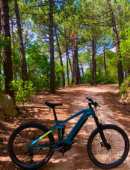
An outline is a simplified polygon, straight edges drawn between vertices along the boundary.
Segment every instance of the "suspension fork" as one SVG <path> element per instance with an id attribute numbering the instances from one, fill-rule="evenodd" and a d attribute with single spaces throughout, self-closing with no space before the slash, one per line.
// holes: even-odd
<path id="1" fill-rule="evenodd" d="M 99 123 L 98 117 L 96 116 L 92 117 L 94 118 L 96 124 L 99 129 L 99 131 L 101 138 L 103 142 L 103 146 L 107 148 L 107 150 L 111 149 L 111 148 L 110 144 L 108 144 L 103 131 L 102 125 L 103 124 Z"/>

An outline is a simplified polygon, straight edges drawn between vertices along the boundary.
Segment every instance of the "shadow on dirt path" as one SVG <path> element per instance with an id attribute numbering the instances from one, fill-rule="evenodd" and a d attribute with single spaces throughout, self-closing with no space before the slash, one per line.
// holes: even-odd
<path id="1" fill-rule="evenodd" d="M 94 99 L 93 100 L 98 102 L 102 107 L 98 109 L 101 116 L 100 121 L 102 118 L 102 123 L 108 123 L 115 124 L 122 127 L 125 130 L 129 137 L 130 127 L 129 128 L 130 117 L 128 113 L 127 113 L 129 109 L 129 105 L 124 104 L 119 102 L 118 93 L 118 89 L 117 85 L 99 85 L 94 87 L 90 86 L 74 86 L 62 88 L 61 90 L 58 90 L 56 94 L 48 94 L 50 93 L 44 94 L 40 93 L 33 97 L 33 104 L 30 106 L 20 106 L 20 115 L 15 118 L 11 118 L 7 117 L 7 121 L 3 122 L 1 120 L 0 129 L 0 170 L 16 170 L 20 168 L 13 164 L 9 157 L 7 153 L 7 145 L 9 137 L 14 129 L 20 125 L 29 122 L 35 122 L 43 124 L 49 128 L 55 124 L 54 119 L 53 112 L 45 105 L 45 101 L 63 103 L 63 106 L 56 107 L 56 112 L 59 120 L 63 120 L 67 118 L 77 112 L 83 109 L 88 108 L 87 104 L 86 97 L 90 97 Z M 58 152 L 55 152 L 53 156 L 49 162 L 45 166 L 40 168 L 40 170 L 46 169 L 47 170 L 91 170 L 100 170 L 92 164 L 88 157 L 86 148 L 87 144 L 87 140 L 92 132 L 96 127 L 94 120 L 90 117 L 86 123 L 76 137 L 76 143 L 72 147 L 72 149 L 65 153 L 65 156 Z M 66 123 L 66 127 L 65 136 L 69 133 L 79 118 L 80 116 L 73 119 Z M 119 170 L 130 170 L 130 157 L 129 155 L 124 163 L 116 169 Z M 54 132 L 55 141 L 57 137 Z"/>

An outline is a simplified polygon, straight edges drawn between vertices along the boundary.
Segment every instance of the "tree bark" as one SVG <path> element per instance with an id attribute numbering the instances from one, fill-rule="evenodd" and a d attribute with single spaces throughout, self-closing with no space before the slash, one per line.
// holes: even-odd
<path id="1" fill-rule="evenodd" d="M 116 26 L 115 17 L 110 3 L 111 1 L 112 0 L 107 0 L 107 3 L 109 7 L 109 10 L 111 17 L 113 28 L 114 35 L 115 39 L 116 49 L 117 56 L 117 60 L 118 74 L 119 88 L 123 82 L 123 78 L 122 65 L 121 56 L 119 52 L 120 47 L 120 43 L 118 34 Z"/>
<path id="2" fill-rule="evenodd" d="M 0 2 L 0 35 L 1 33 L 1 0 Z M 1 72 L 2 60 L 1 51 L 0 52 L 0 74 Z M 2 90 L 2 86 L 1 77 L 1 73 L 0 75 L 0 93 Z"/>
<path id="3" fill-rule="evenodd" d="M 22 72 L 22 77 L 23 81 L 27 81 L 28 79 L 27 70 L 26 61 L 24 48 L 23 44 L 22 31 L 20 21 L 19 10 L 17 2 L 17 0 L 14 0 L 15 10 L 17 22 L 18 34 L 19 41 L 20 47 L 21 56 L 22 64 L 22 68 L 21 66 Z"/>
<path id="4" fill-rule="evenodd" d="M 11 35 L 12 33 L 11 37 L 13 48 L 14 46 L 14 37 L 13 24 L 13 14 L 11 17 Z"/>
<path id="5" fill-rule="evenodd" d="M 60 63 L 63 69 L 64 69 L 63 66 L 62 57 L 59 43 L 56 31 L 56 28 L 55 31 L 57 43 L 59 53 Z M 65 77 L 64 72 L 63 70 L 62 77 L 62 83 L 64 87 L 65 85 Z"/>
<path id="6" fill-rule="evenodd" d="M 104 57 L 104 67 L 106 78 L 107 83 L 108 81 L 107 75 L 106 64 L 105 51 L 105 44 L 104 47 L 103 51 Z"/>
<path id="7" fill-rule="evenodd" d="M 54 39 L 53 24 L 53 0 L 49 0 L 50 4 L 50 20 L 49 33 L 50 31 L 49 38 L 50 52 L 50 91 L 51 93 L 55 93 L 55 77 L 54 62 Z"/>
<path id="8" fill-rule="evenodd" d="M 1 32 L 1 0 L 0 2 L 0 34 Z"/>
<path id="9" fill-rule="evenodd" d="M 68 56 L 68 52 L 65 53 L 67 53 L 66 56 L 67 68 L 67 82 L 69 86 L 69 63 Z"/>
<path id="10" fill-rule="evenodd" d="M 104 65 L 105 75 L 107 75 L 106 69 L 106 65 L 105 54 L 105 45 L 103 50 L 104 58 Z"/>
<path id="11" fill-rule="evenodd" d="M 94 59 L 94 85 L 98 84 L 97 83 L 96 78 L 96 59 Z"/>
<path id="12" fill-rule="evenodd" d="M 69 54 L 67 44 L 66 31 L 65 32 L 65 42 L 66 54 L 66 58 L 67 72 L 67 82 L 69 86 Z"/>
<path id="13" fill-rule="evenodd" d="M 71 84 L 73 85 L 74 84 L 75 74 L 75 58 L 73 48 L 72 49 L 72 58 L 73 62 L 72 65 L 73 63 L 72 68 L 73 68 L 72 71 L 72 80 Z"/>
<path id="14" fill-rule="evenodd" d="M 76 64 L 76 84 L 77 86 L 80 82 L 80 74 L 79 70 L 78 57 L 78 47 L 77 38 L 75 35 L 74 48 L 74 52 Z"/>
<path id="15" fill-rule="evenodd" d="M 94 34 L 92 37 L 92 66 L 91 67 L 92 71 L 91 84 L 92 85 L 96 84 L 96 61 L 95 57 L 96 51 L 96 41 L 94 37 Z"/>
<path id="16" fill-rule="evenodd" d="M 13 81 L 12 63 L 11 56 L 11 43 L 10 38 L 11 38 L 10 34 L 9 21 L 9 11 L 8 0 L 1 0 L 1 26 L 2 32 L 5 36 L 4 37 L 4 42 L 5 40 L 6 42 L 8 37 L 8 44 L 6 45 L 4 45 L 3 50 L 3 63 L 5 79 L 5 93 L 11 95 L 9 96 L 14 97 L 14 92 L 15 91 L 11 90 L 10 84 L 12 80 Z"/>
<path id="17" fill-rule="evenodd" d="M 71 78 L 73 76 L 73 72 L 71 63 L 70 56 L 69 58 L 69 62 L 71 74 Z M 72 82 L 71 80 L 71 84 L 72 86 Z"/>
<path id="18" fill-rule="evenodd" d="M 95 59 L 95 48 L 94 41 L 94 37 L 92 37 L 92 63 L 91 67 L 92 71 L 91 81 L 91 85 L 94 85 L 94 74 L 95 62 L 94 63 Z"/>
<path id="19" fill-rule="evenodd" d="M 15 59 L 14 43 L 14 29 L 13 24 L 14 26 L 13 19 L 13 14 L 11 17 L 11 37 L 13 49 L 12 50 L 12 55 Z M 13 66 L 12 65 L 13 73 L 15 80 L 17 80 L 16 68 L 17 67 Z"/>

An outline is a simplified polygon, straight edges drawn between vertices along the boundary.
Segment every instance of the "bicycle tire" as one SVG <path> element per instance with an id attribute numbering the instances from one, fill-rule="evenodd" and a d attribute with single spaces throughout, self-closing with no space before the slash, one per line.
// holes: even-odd
<path id="1" fill-rule="evenodd" d="M 15 164 L 24 169 L 36 169 L 42 166 L 49 161 L 52 156 L 54 152 L 55 151 L 51 148 L 49 148 L 49 151 L 44 151 L 46 149 L 35 151 L 25 151 L 28 150 L 29 142 L 33 142 L 32 141 L 34 138 L 30 138 L 31 134 L 32 135 L 35 136 L 41 133 L 46 133 L 49 129 L 46 127 L 38 123 L 28 123 L 23 125 L 22 125 L 16 129 L 15 130 L 12 134 L 9 139 L 8 146 L 8 152 L 10 157 Z M 45 140 L 51 143 L 55 143 L 54 137 L 53 137 L 52 133 L 51 133 L 47 135 L 45 139 L 43 138 Z M 26 163 L 24 159 L 25 159 L 27 156 L 29 160 L 29 155 L 31 158 L 32 156 L 31 154 L 33 154 L 33 158 L 34 159 L 34 153 L 36 153 L 35 160 L 36 160 L 34 164 L 34 160 L 31 160 L 30 161 L 29 163 Z M 47 156 L 46 154 L 44 160 L 43 158 L 43 151 L 46 152 L 47 152 Z M 22 152 L 23 150 L 24 154 L 22 156 Z M 28 127 L 30 131 L 26 131 L 28 130 Z M 28 137 L 31 139 L 28 139 L 26 138 Z M 33 131 L 30 130 L 33 128 Z M 24 141 L 27 139 L 27 141 L 27 142 Z M 26 156 L 24 155 L 26 152 Z M 44 142 L 41 140 L 40 140 L 40 141 Z M 20 143 L 24 142 L 23 143 L 23 144 Z M 40 161 L 38 160 L 39 158 L 40 160 Z M 18 147 L 18 152 L 17 150 Z M 33 134 L 34 131 L 34 135 Z"/>
<path id="2" fill-rule="evenodd" d="M 104 147 L 103 147 L 101 138 L 99 133 L 100 129 L 98 128 L 93 131 L 88 140 L 87 147 L 87 152 L 90 159 L 94 164 L 100 168 L 105 169 L 111 169 L 116 167 L 120 165 L 126 158 L 128 154 L 129 150 L 129 140 L 125 132 L 119 127 L 115 125 L 107 124 L 109 125 L 102 125 L 102 127 L 105 137 L 107 141 L 111 146 L 111 148 L 109 151 Z M 94 152 L 94 144 L 96 144 L 95 150 Z M 112 142 L 112 137 L 116 139 L 113 141 Z M 121 139 L 123 139 L 123 143 L 120 142 Z M 98 142 L 96 143 L 95 140 L 98 139 Z M 124 146 L 124 149 L 121 148 Z M 107 164 L 105 161 L 106 158 Z M 117 153 L 117 154 L 114 153 L 118 152 Z M 119 144 L 118 142 L 119 139 Z M 119 150 L 118 148 L 119 145 Z M 100 152 L 99 150 L 100 148 Z M 115 159 L 114 157 L 115 155 Z M 120 158 L 117 158 L 118 157 Z"/>

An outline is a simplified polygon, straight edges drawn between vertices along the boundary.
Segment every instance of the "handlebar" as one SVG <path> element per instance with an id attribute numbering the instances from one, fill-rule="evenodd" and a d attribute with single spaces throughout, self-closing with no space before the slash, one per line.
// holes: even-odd
<path id="1" fill-rule="evenodd" d="M 86 97 L 86 99 L 90 101 L 92 103 L 88 103 L 89 107 L 92 108 L 91 105 L 93 105 L 96 109 L 97 106 L 100 107 L 97 102 L 93 102 L 92 98 L 90 98 Z"/>

